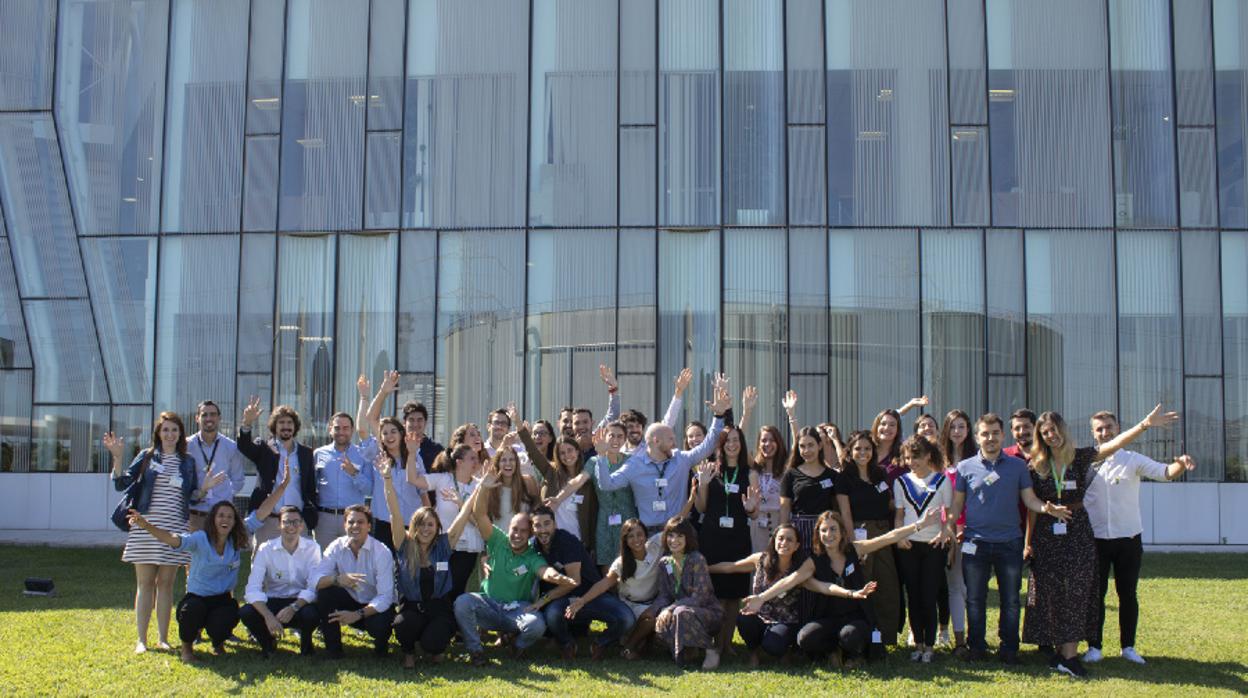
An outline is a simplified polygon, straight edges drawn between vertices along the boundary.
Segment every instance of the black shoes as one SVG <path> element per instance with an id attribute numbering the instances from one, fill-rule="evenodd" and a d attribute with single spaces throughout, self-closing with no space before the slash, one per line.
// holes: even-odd
<path id="1" fill-rule="evenodd" d="M 1008 665 L 1019 665 L 1020 661 L 1016 650 L 1007 650 L 1003 649 L 998 652 L 999 661 L 1003 664 Z"/>
<path id="2" fill-rule="evenodd" d="M 1088 678 L 1088 672 L 1077 656 L 1069 658 L 1059 658 L 1051 666 L 1059 672 L 1075 678 L 1082 679 Z"/>

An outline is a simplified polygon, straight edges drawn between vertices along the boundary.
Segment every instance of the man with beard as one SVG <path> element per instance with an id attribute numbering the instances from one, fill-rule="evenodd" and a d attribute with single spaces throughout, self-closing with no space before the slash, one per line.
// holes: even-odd
<path id="1" fill-rule="evenodd" d="M 298 413 L 286 404 L 273 409 L 268 421 L 270 437 L 266 442 L 252 437 L 252 426 L 261 412 L 259 396 L 251 396 L 243 414 L 239 432 L 238 445 L 239 451 L 256 465 L 258 476 L 256 486 L 250 497 L 249 511 L 254 511 L 273 489 L 278 472 L 285 467 L 290 467 L 292 484 L 297 481 L 299 486 L 288 487 L 276 509 L 291 505 L 298 508 L 308 529 L 315 529 L 318 519 L 315 461 L 312 449 L 295 441 L 301 425 Z M 257 549 L 259 545 L 280 535 L 279 515 L 271 514 L 256 533 L 252 549 Z"/>
<path id="2" fill-rule="evenodd" d="M 1034 412 L 1025 408 L 1014 411 L 1011 415 L 1009 421 L 1010 430 L 1015 443 L 1001 450 L 1005 454 L 1029 462 L 1037 416 Z"/>
<path id="3" fill-rule="evenodd" d="M 367 495 L 373 491 L 372 470 L 365 466 L 377 457 L 377 441 L 371 438 L 360 444 L 351 443 L 355 425 L 353 418 L 344 411 L 331 416 L 330 425 L 331 443 L 318 448 L 313 452 L 317 488 L 319 517 L 315 534 L 316 541 L 323 549 L 340 536 L 345 535 L 344 520 L 346 509 L 353 504 L 363 504 Z"/>
<path id="4" fill-rule="evenodd" d="M 620 452 L 630 456 L 641 445 L 647 425 L 647 417 L 639 411 L 631 409 L 624 412 L 620 421 L 626 426 L 626 441 Z M 676 378 L 674 392 L 662 422 L 674 430 L 683 405 L 683 394 L 690 384 L 692 379 L 692 370 L 685 367 Z"/>
<path id="5" fill-rule="evenodd" d="M 223 472 L 228 478 L 206 493 L 203 499 L 190 504 L 188 531 L 192 532 L 203 529 L 208 512 L 219 501 L 232 501 L 245 485 L 245 474 L 241 455 L 236 442 L 218 431 L 221 415 L 219 406 L 211 400 L 203 400 L 197 407 L 196 421 L 200 430 L 187 440 L 187 452 L 195 462 L 202 481 L 206 481 L 211 472 Z"/>
<path id="6" fill-rule="evenodd" d="M 606 365 L 599 365 L 600 377 L 607 388 L 609 396 L 607 413 L 597 425 L 593 425 L 593 415 L 591 410 L 585 407 L 565 407 L 561 412 L 559 420 L 560 431 L 565 436 L 575 438 L 586 460 L 596 456 L 592 441 L 593 432 L 618 419 L 620 414 L 620 399 L 617 382 L 611 370 Z"/>
<path id="7" fill-rule="evenodd" d="M 419 442 L 419 453 L 422 463 L 432 465 L 438 455 L 446 449 L 427 435 L 429 415 L 426 405 L 417 401 L 407 401 L 402 406 L 401 417 L 406 435 L 414 435 L 414 439 Z M 379 423 L 384 404 L 392 393 L 397 392 L 400 378 L 399 372 L 392 370 L 384 373 L 383 381 L 357 426 L 361 438 L 365 438 L 369 433 L 369 426 Z M 369 380 L 362 375 L 356 383 L 362 398 L 369 390 Z"/>

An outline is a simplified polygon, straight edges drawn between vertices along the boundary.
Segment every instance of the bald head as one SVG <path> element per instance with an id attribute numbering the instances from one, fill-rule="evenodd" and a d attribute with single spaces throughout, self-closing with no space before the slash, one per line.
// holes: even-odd
<path id="1" fill-rule="evenodd" d="M 675 447 L 675 434 L 671 427 L 661 422 L 657 422 L 648 426 L 645 433 L 645 440 L 649 456 L 656 461 L 663 461 L 670 458 Z"/>

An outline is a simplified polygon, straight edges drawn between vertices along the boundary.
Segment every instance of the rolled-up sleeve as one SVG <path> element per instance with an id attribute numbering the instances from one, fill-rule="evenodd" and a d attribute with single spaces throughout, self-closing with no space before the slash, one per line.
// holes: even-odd
<path id="1" fill-rule="evenodd" d="M 299 592 L 298 597 L 308 603 L 313 603 L 316 599 L 316 585 L 320 578 L 316 573 L 322 561 L 319 545 L 312 545 L 308 563 L 309 567 L 308 584 L 306 588 Z"/>
<path id="2" fill-rule="evenodd" d="M 263 590 L 264 582 L 267 572 L 269 554 L 265 551 L 258 551 L 253 560 L 245 590 L 244 601 L 248 603 L 266 602 L 268 599 Z"/>

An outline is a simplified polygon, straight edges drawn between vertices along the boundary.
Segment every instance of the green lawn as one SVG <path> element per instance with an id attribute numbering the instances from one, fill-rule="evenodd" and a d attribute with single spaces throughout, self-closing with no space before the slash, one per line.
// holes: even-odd
<path id="1" fill-rule="evenodd" d="M 576 696 L 633 693 L 797 695 L 827 694 L 882 695 L 949 693 L 978 694 L 1094 693 L 1100 695 L 1248 693 L 1248 556 L 1224 554 L 1148 554 L 1141 583 L 1142 621 L 1138 646 L 1150 664 L 1139 668 L 1117 657 L 1117 621 L 1106 630 L 1108 660 L 1090 667 L 1094 678 L 1083 684 L 1053 673 L 1034 652 L 1024 651 L 1024 666 L 1005 670 L 993 664 L 967 666 L 942 654 L 933 666 L 912 665 L 901 650 L 894 650 L 887 660 L 847 674 L 802 662 L 752 672 L 745 667 L 743 649 L 716 672 L 681 672 L 663 658 L 633 663 L 613 659 L 596 665 L 587 659 L 564 665 L 551 650 L 540 649 L 534 659 L 518 665 L 503 658 L 500 650 L 493 667 L 472 669 L 453 645 L 454 661 L 413 672 L 399 668 L 397 652 L 384 660 L 373 660 L 364 642 L 347 632 L 348 658 L 342 662 L 305 661 L 291 654 L 295 642 L 286 640 L 277 659 L 262 661 L 253 645 L 231 645 L 225 658 L 206 657 L 201 666 L 185 667 L 170 652 L 133 656 L 133 573 L 114 550 L 0 546 L 0 694 L 18 696 L 41 694 L 239 693 L 277 695 L 300 693 L 392 694 L 416 691 L 471 695 L 553 692 Z M 26 576 L 47 576 L 55 579 L 59 594 L 56 598 L 25 598 L 19 591 Z M 1116 613 L 1116 599 L 1110 591 L 1111 617 Z M 996 621 L 989 617 L 990 644 Z M 150 641 L 156 640 L 154 618 Z"/>

